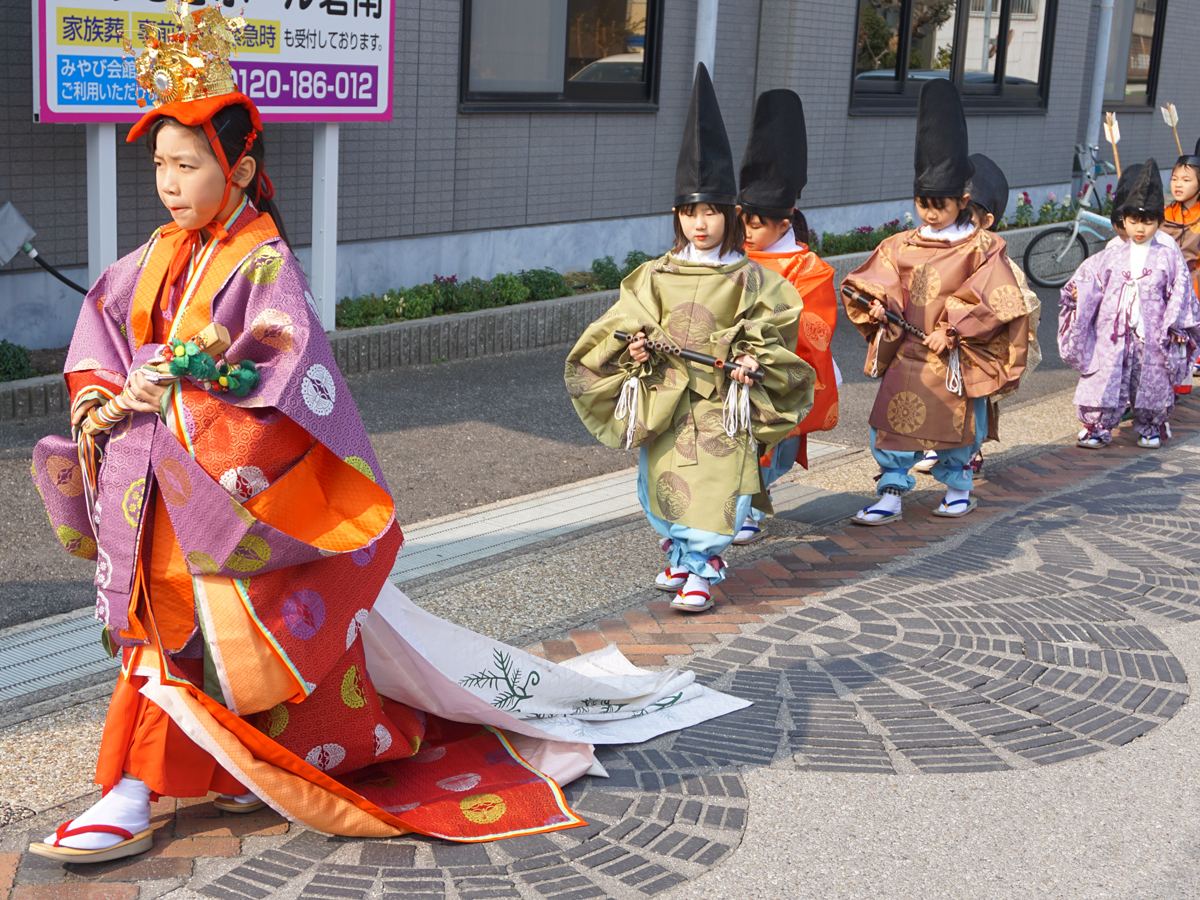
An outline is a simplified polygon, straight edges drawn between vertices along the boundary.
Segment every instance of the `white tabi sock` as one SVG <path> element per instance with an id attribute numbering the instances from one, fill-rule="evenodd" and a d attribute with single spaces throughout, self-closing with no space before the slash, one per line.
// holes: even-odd
<path id="1" fill-rule="evenodd" d="M 970 491 L 948 488 L 943 502 L 948 508 L 950 503 L 959 500 L 965 500 L 969 499 Z"/>
<path id="2" fill-rule="evenodd" d="M 220 798 L 227 800 L 232 800 L 238 803 L 245 805 L 258 802 L 259 800 L 258 796 L 252 792 L 237 796 L 221 793 Z"/>
<path id="3" fill-rule="evenodd" d="M 69 830 L 88 825 L 108 825 L 122 828 L 135 835 L 149 828 L 151 805 L 149 787 L 139 780 L 126 775 L 107 795 L 70 823 Z M 93 832 L 65 838 L 59 843 L 54 834 L 47 836 L 43 843 L 83 850 L 101 850 L 114 846 L 125 839 L 118 835 L 102 832 Z"/>
<path id="4" fill-rule="evenodd" d="M 856 518 L 869 522 L 875 522 L 885 517 L 899 512 L 902 505 L 901 494 L 888 491 L 879 495 L 876 502 L 856 513 Z M 871 512 L 867 512 L 868 508 Z"/>

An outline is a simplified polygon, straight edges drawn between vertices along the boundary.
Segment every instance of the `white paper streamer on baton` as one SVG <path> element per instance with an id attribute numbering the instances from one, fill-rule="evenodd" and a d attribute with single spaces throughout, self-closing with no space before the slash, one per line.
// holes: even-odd
<path id="1" fill-rule="evenodd" d="M 1120 177 L 1122 169 L 1119 157 L 1119 152 L 1117 146 L 1120 140 L 1120 131 L 1115 113 L 1109 112 L 1105 114 L 1104 131 L 1106 138 L 1112 146 L 1117 176 Z"/>
<path id="2" fill-rule="evenodd" d="M 1179 155 L 1184 156 L 1177 129 L 1179 119 L 1177 109 L 1173 103 L 1169 103 L 1164 107 L 1159 108 L 1165 123 L 1172 128 Z"/>

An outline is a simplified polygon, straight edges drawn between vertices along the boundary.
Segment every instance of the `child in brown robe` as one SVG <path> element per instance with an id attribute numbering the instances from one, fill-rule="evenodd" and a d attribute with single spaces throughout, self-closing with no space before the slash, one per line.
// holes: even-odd
<path id="1" fill-rule="evenodd" d="M 879 501 L 856 514 L 855 524 L 877 526 L 900 519 L 901 495 L 916 485 L 910 471 L 930 449 L 939 456 L 931 472 L 948 490 L 935 515 L 960 518 L 976 508 L 970 462 L 987 433 L 987 398 L 1016 384 L 1027 363 L 1028 313 L 1021 291 L 1005 261 L 1004 240 L 971 223 L 968 186 L 975 168 L 968 156 L 966 123 L 957 89 L 941 79 L 924 85 L 919 100 L 914 196 L 924 227 L 887 238 L 861 267 L 846 278 L 845 286 L 871 299 L 870 309 L 847 297 L 844 302 L 849 319 L 871 343 L 865 373 L 883 379 L 870 419 L 872 452 L 880 466 Z M 923 339 L 885 318 L 890 311 L 927 335 Z"/>

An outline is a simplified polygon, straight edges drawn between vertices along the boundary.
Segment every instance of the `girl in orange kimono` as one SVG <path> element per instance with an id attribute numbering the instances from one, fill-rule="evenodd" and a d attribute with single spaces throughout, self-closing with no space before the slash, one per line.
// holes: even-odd
<path id="1" fill-rule="evenodd" d="M 238 814 L 271 807 L 319 831 L 382 837 L 417 831 L 465 841 L 579 825 L 553 780 L 524 761 L 500 731 L 470 719 L 447 721 L 384 695 L 368 676 L 369 620 L 403 539 L 383 474 L 315 313 L 302 272 L 281 233 L 263 164 L 262 122 L 253 102 L 235 90 L 227 60 L 240 21 L 211 8 L 177 13 L 180 31 L 143 34 L 148 50 L 137 59 L 139 84 L 156 102 L 127 138 L 148 137 L 159 195 L 174 221 L 104 272 L 85 300 L 66 364 L 75 440 L 47 437 L 35 449 L 33 472 L 61 544 L 77 556 L 96 560 L 97 615 L 105 624 L 104 641 L 123 663 L 105 723 L 96 774 L 104 799 L 29 849 L 63 862 L 99 862 L 145 852 L 154 840 L 148 821 L 154 796 L 199 797 L 218 792 L 217 808 Z M 569 781 L 588 766 L 589 745 L 574 745 L 584 755 L 558 777 Z"/>
<path id="2" fill-rule="evenodd" d="M 807 233 L 807 225 L 795 204 L 807 180 L 807 140 L 802 101 L 792 90 L 766 91 L 758 97 L 740 173 L 739 202 L 748 257 L 785 277 L 796 289 L 803 301 L 796 355 L 813 367 L 816 373 L 813 408 L 781 443 L 770 449 L 759 459 L 765 490 L 798 462 L 807 469 L 807 433 L 832 430 L 838 422 L 838 388 L 841 380 L 831 353 L 831 341 L 837 318 L 837 302 L 833 284 L 834 270 L 797 239 Z M 733 542 L 739 545 L 750 544 L 763 536 L 761 525 L 767 513 L 752 505 Z"/>

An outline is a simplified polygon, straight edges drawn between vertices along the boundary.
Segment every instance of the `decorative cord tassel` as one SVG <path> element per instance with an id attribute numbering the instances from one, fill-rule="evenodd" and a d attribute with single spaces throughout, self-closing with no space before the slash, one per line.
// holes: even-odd
<path id="1" fill-rule="evenodd" d="M 959 350 L 956 345 L 950 352 L 948 362 L 945 384 L 947 390 L 954 394 L 961 396 L 963 389 L 963 384 L 960 365 Z"/>
<path id="2" fill-rule="evenodd" d="M 628 420 L 624 449 L 631 449 L 636 427 L 636 415 L 639 393 L 639 376 L 631 375 L 622 387 L 616 406 L 615 417 L 619 420 Z"/>
<path id="3" fill-rule="evenodd" d="M 877 328 L 875 339 L 875 353 L 872 359 L 872 367 L 870 377 L 875 378 L 879 377 L 878 374 L 878 365 L 879 345 L 881 341 L 883 328 L 881 326 Z"/>
<path id="4" fill-rule="evenodd" d="M 750 430 L 750 409 L 749 386 L 731 381 L 730 389 L 726 397 L 723 408 L 723 426 L 729 438 L 735 438 L 740 430 Z"/>

